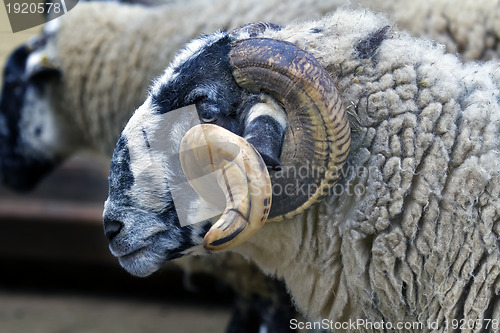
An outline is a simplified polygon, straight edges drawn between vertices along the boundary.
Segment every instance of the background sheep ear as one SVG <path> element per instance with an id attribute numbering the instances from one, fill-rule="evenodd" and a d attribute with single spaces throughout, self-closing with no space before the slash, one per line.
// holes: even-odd
<path id="1" fill-rule="evenodd" d="M 39 54 L 35 55 L 36 59 L 34 62 L 29 62 L 26 71 L 26 77 L 29 81 L 29 79 L 41 79 L 39 78 L 45 79 L 53 77 L 59 77 L 62 73 L 60 68 L 56 65 L 54 61 L 49 58 L 45 53 Z"/>

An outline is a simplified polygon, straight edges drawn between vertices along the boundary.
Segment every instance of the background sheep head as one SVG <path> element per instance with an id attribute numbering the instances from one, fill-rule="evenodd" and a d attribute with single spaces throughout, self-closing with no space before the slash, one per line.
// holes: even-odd
<path id="1" fill-rule="evenodd" d="M 349 151 L 350 131 L 345 111 L 330 77 L 314 58 L 294 45 L 283 41 L 256 38 L 242 39 L 255 34 L 255 24 L 231 33 L 219 32 L 193 41 L 182 51 L 154 84 L 146 101 L 135 113 L 124 130 L 115 150 L 111 164 L 109 197 L 105 205 L 104 220 L 105 232 L 110 241 L 110 248 L 125 269 L 136 275 L 147 275 L 157 270 L 164 261 L 200 249 L 205 235 L 205 248 L 212 250 L 238 245 L 256 231 L 245 233 L 253 219 L 238 211 L 240 218 L 228 219 L 224 213 L 212 228 L 213 219 L 207 219 L 202 223 L 181 227 L 177 213 L 174 208 L 171 191 L 178 183 L 178 163 L 171 157 L 178 155 L 180 142 L 186 131 L 199 121 L 218 125 L 252 143 L 259 155 L 255 160 L 270 167 L 282 166 L 271 171 L 271 180 L 281 186 L 290 185 L 295 190 L 301 187 L 301 182 L 314 185 L 309 192 L 273 193 L 273 206 L 255 219 L 264 222 L 268 212 L 272 221 L 299 214 L 326 195 L 338 178 L 340 170 Z M 197 116 L 189 118 L 185 113 L 172 127 L 172 119 L 165 119 L 165 114 L 191 104 L 196 104 Z M 297 166 L 311 162 L 306 178 L 298 180 L 296 174 L 284 176 L 283 168 L 292 167 L 296 173 Z M 188 207 L 175 207 L 197 213 L 211 210 L 200 200 L 196 200 Z M 269 25 L 257 23 L 257 30 L 267 29 Z M 217 237 L 209 238 L 217 227 L 220 233 Z M 158 141 L 162 146 L 155 150 Z"/>
<path id="2" fill-rule="evenodd" d="M 12 52 L 8 59 L 3 72 L 3 85 L 0 98 L 0 178 L 4 184 L 16 190 L 23 191 L 31 189 L 51 170 L 73 152 L 72 145 L 78 141 L 75 135 L 64 130 L 71 126 L 58 126 L 63 122 L 68 122 L 54 111 L 58 98 L 55 87 L 61 76 L 59 69 L 51 62 L 46 45 L 48 34 L 42 35 L 22 45 Z"/>

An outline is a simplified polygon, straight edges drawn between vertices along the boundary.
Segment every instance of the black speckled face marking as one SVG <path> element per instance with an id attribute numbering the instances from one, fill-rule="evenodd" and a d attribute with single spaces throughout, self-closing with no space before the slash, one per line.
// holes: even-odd
<path id="1" fill-rule="evenodd" d="M 117 144 L 111 162 L 109 181 L 109 195 L 105 205 L 103 217 L 105 235 L 109 238 L 111 253 L 118 258 L 121 265 L 131 274 L 139 276 L 146 276 L 158 270 L 165 261 L 177 258 L 187 253 L 202 243 L 203 237 L 210 227 L 211 223 L 202 223 L 181 227 L 166 180 L 163 194 L 148 193 L 148 188 L 140 187 L 138 181 L 132 170 L 132 165 L 141 161 L 133 160 L 129 149 L 131 144 L 123 134 Z M 152 211 L 144 201 L 145 197 L 154 200 L 162 200 L 161 206 L 164 208 L 160 211 Z M 140 131 L 141 138 L 146 141 L 145 131 Z M 138 175 L 147 177 L 146 172 Z M 142 193 L 142 197 L 138 198 L 138 193 Z M 147 148 L 147 141 L 143 144 Z"/>
<path id="2" fill-rule="evenodd" d="M 109 195 L 122 204 L 132 204 L 125 194 L 125 193 L 130 190 L 134 182 L 134 178 L 130 169 L 130 158 L 129 151 L 127 147 L 127 141 L 125 137 L 121 136 L 118 141 L 113 155 L 110 169 L 109 182 Z"/>
<path id="3" fill-rule="evenodd" d="M 255 104 L 263 102 L 262 94 L 250 94 L 239 87 L 234 78 L 229 60 L 229 53 L 231 49 L 231 37 L 226 33 L 220 33 L 203 37 L 190 43 L 177 57 L 152 89 L 151 102 L 159 113 L 165 113 L 195 103 L 201 122 L 216 124 L 248 140 L 262 156 L 267 165 L 274 167 L 279 166 L 279 161 L 286 125 L 286 114 L 268 108 L 267 112 L 252 116 L 252 120 L 248 121 L 250 111 Z M 278 29 L 278 25 L 266 24 L 249 25 L 249 27 L 273 27 Z"/>
<path id="4" fill-rule="evenodd" d="M 3 72 L 3 86 L 0 99 L 0 116 L 3 120 L 2 128 L 0 126 L 0 134 L 2 137 L 2 142 L 6 142 L 9 146 L 16 143 L 18 129 L 18 125 L 20 117 L 19 111 L 23 104 L 23 99 L 26 89 L 26 85 L 24 81 L 24 73 L 29 52 L 26 46 L 22 45 L 12 52 L 5 65 Z"/>
<path id="5" fill-rule="evenodd" d="M 0 155 L 1 153 L 0 163 L 8 159 L 11 154 L 12 147 L 16 147 L 19 137 L 19 124 L 21 116 L 20 111 L 23 105 L 23 101 L 26 90 L 26 85 L 23 79 L 26 63 L 29 53 L 27 47 L 23 45 L 14 50 L 8 58 L 3 71 L 3 85 L 0 97 Z"/>

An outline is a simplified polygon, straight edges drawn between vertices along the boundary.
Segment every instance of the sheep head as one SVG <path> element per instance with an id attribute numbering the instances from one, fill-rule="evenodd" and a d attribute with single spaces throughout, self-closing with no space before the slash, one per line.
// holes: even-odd
<path id="1" fill-rule="evenodd" d="M 6 185 L 16 190 L 22 191 L 31 189 L 55 166 L 61 162 L 70 153 L 68 147 L 70 143 L 64 130 L 65 126 L 58 126 L 62 120 L 54 111 L 54 98 L 58 98 L 55 92 L 54 86 L 61 76 L 60 70 L 52 63 L 45 47 L 49 35 L 43 34 L 20 46 L 11 53 L 5 65 L 3 73 L 3 85 L 0 97 L 0 180 Z"/>
<path id="2" fill-rule="evenodd" d="M 146 275 L 155 271 L 164 260 L 180 256 L 199 248 L 204 237 L 204 248 L 211 250 L 225 249 L 240 244 L 253 234 L 267 221 L 278 221 L 301 213 L 327 194 L 338 178 L 349 150 L 350 132 L 346 114 L 330 76 L 311 55 L 292 44 L 284 41 L 255 37 L 260 31 L 277 26 L 263 24 L 247 26 L 230 34 L 221 32 L 193 41 L 182 51 L 154 84 L 146 101 L 136 112 L 125 128 L 113 155 L 110 173 L 110 190 L 104 213 L 105 232 L 110 240 L 110 248 L 126 269 L 137 275 Z M 186 179 L 191 182 L 201 175 L 197 172 L 189 173 L 194 169 L 222 170 L 218 183 L 225 195 L 227 206 L 216 223 L 213 219 L 181 228 L 168 186 L 172 186 L 171 163 L 170 158 L 156 157 L 148 164 L 144 158 L 153 143 L 159 141 L 164 149 L 179 153 Z M 158 134 L 165 125 L 162 115 L 194 103 L 200 121 L 210 125 L 187 126 L 184 120 L 160 140 Z M 222 142 L 235 144 L 240 150 L 241 160 L 230 155 Z M 193 147 L 208 146 L 208 152 L 192 154 Z M 210 191 L 193 186 L 203 197 L 209 199 Z M 207 208 L 195 203 L 189 209 L 196 211 Z M 137 185 L 141 182 L 155 188 Z M 247 165 L 261 166 L 265 164 L 268 169 Z M 303 173 L 298 177 L 297 171 L 301 168 Z M 254 190 L 249 184 L 259 184 Z M 145 183 L 138 178 L 149 179 Z"/>

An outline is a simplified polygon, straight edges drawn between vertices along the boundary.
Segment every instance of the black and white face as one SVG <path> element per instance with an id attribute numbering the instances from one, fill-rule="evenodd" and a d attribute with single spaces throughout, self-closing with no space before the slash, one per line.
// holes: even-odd
<path id="1" fill-rule="evenodd" d="M 66 136 L 67 130 L 63 121 L 54 111 L 53 101 L 54 95 L 53 86 L 60 76 L 59 70 L 51 68 L 43 68 L 37 65 L 42 61 L 43 52 L 32 51 L 28 45 L 22 45 L 11 53 L 4 68 L 3 77 L 3 85 L 0 98 L 0 178 L 4 184 L 16 190 L 22 191 L 31 189 L 55 166 L 60 163 L 70 152 Z"/>
<path id="2" fill-rule="evenodd" d="M 249 117 L 250 106 L 261 101 L 239 87 L 233 76 L 229 60 L 232 40 L 226 32 L 220 32 L 191 41 L 178 55 L 160 78 L 155 81 L 145 103 L 136 110 L 123 131 L 112 157 L 109 180 L 109 196 L 106 202 L 103 216 L 105 233 L 110 242 L 109 248 L 126 270 L 135 275 L 145 276 L 157 271 L 165 261 L 187 254 L 207 252 L 203 247 L 203 238 L 220 213 L 196 195 L 186 194 L 182 185 L 187 183 L 183 176 L 178 158 L 181 139 L 191 127 L 201 123 L 216 124 L 239 136 L 245 136 L 245 128 L 252 128 L 257 133 L 266 129 L 280 127 L 273 135 L 262 136 L 254 135 L 257 139 L 263 136 L 267 143 L 280 146 L 284 131 L 285 115 L 278 112 L 278 116 L 261 115 L 263 108 L 254 108 L 256 113 Z M 258 126 L 258 121 L 277 123 L 277 126 Z M 188 216 L 188 220 L 199 223 L 182 223 L 180 216 Z M 173 193 L 183 196 L 179 202 L 173 197 Z M 249 119 L 253 124 L 247 125 Z"/>
<path id="3" fill-rule="evenodd" d="M 172 192 L 186 180 L 175 171 L 181 168 L 179 158 L 179 144 L 185 132 L 199 121 L 195 111 L 194 118 L 188 113 L 176 112 L 160 114 L 149 98 L 134 114 L 118 141 L 112 160 L 109 181 L 109 196 L 105 204 L 104 219 L 105 234 L 110 241 L 110 250 L 124 268 L 131 273 L 138 276 L 146 276 L 158 270 L 164 262 L 192 252 L 202 251 L 203 237 L 211 226 L 209 222 L 181 226 L 179 211 L 175 209 Z M 177 191 L 184 196 L 181 201 L 187 204 L 182 206 L 187 213 L 198 211 L 200 204 L 197 196 Z"/>
<path id="4" fill-rule="evenodd" d="M 204 251 L 202 246 L 203 238 L 213 223 L 208 221 L 182 226 L 172 196 L 178 174 L 173 170 L 180 170 L 178 157 L 180 140 L 189 128 L 201 122 L 207 122 L 219 124 L 236 132 L 240 131 L 238 118 L 235 111 L 242 92 L 232 77 L 227 58 L 229 50 L 229 39 L 225 32 L 200 38 L 190 43 L 174 60 L 152 87 L 149 98 L 135 112 L 122 133 L 112 157 L 109 181 L 109 195 L 103 214 L 105 233 L 110 241 L 110 249 L 125 269 L 134 275 L 145 276 L 155 272 L 165 261 L 179 257 L 188 253 Z M 202 205 L 196 197 L 183 199 L 187 206 L 181 207 L 187 214 L 200 211 Z M 177 109 L 189 106 L 194 112 L 177 112 Z M 214 81 L 207 72 L 216 73 L 220 80 Z"/>

